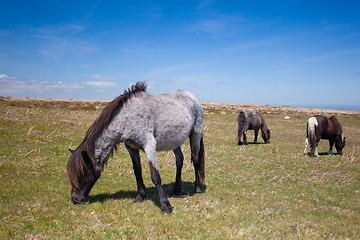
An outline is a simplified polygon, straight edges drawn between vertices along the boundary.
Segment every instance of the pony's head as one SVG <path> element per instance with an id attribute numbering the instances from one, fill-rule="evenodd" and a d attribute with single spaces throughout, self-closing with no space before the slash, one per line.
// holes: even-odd
<path id="1" fill-rule="evenodd" d="M 346 137 L 344 137 L 342 133 L 339 135 L 337 135 L 335 142 L 335 147 L 337 151 L 338 154 L 341 155 L 344 153 L 342 151 L 345 146 L 346 141 Z"/>
<path id="2" fill-rule="evenodd" d="M 270 143 L 271 134 L 269 129 L 266 127 L 264 131 L 262 131 L 262 135 L 261 135 L 265 143 Z"/>
<path id="3" fill-rule="evenodd" d="M 69 180 L 71 187 L 71 198 L 74 204 L 87 202 L 89 193 L 91 189 L 94 185 L 98 178 L 100 177 L 101 171 L 96 169 L 94 160 L 92 159 L 86 151 L 78 148 L 74 151 L 70 150 L 71 154 L 69 161 L 67 165 L 67 171 Z"/>

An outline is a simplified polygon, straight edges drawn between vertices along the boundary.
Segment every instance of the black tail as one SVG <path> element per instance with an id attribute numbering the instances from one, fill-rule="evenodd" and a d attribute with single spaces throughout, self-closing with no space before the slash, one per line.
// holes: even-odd
<path id="1" fill-rule="evenodd" d="M 205 152 L 203 142 L 203 137 L 201 137 L 200 144 L 200 150 L 198 156 L 198 157 L 200 164 L 200 171 L 199 176 L 200 174 L 200 180 L 201 184 L 203 184 L 205 179 Z"/>
<path id="2" fill-rule="evenodd" d="M 241 142 L 241 137 L 243 134 L 244 129 L 246 122 L 246 117 L 244 112 L 242 111 L 241 111 L 238 116 L 238 133 L 237 137 L 238 143 L 239 145 Z"/>

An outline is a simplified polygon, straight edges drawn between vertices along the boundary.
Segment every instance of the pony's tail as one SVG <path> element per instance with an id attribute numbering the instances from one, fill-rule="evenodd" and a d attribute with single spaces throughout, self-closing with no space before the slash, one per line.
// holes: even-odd
<path id="1" fill-rule="evenodd" d="M 203 142 L 203 137 L 201 137 L 200 144 L 200 148 L 198 156 L 198 159 L 200 164 L 199 175 L 200 179 L 200 183 L 203 184 L 205 179 L 205 152 Z"/>
<path id="2" fill-rule="evenodd" d="M 308 120 L 307 125 L 307 138 L 308 138 L 311 150 L 312 151 L 314 151 L 315 147 L 315 135 L 316 127 L 318 124 L 316 117 L 312 117 Z"/>
<path id="3" fill-rule="evenodd" d="M 245 124 L 246 124 L 246 117 L 244 112 L 242 111 L 241 111 L 238 116 L 238 133 L 237 137 L 238 143 L 239 145 L 241 141 L 241 137 L 243 133 Z"/>

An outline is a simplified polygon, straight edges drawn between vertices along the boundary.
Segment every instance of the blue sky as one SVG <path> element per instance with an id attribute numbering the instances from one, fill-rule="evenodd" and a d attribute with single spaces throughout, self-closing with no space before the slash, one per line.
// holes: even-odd
<path id="1" fill-rule="evenodd" d="M 137 81 L 148 80 L 150 93 L 163 93 L 178 89 L 190 90 L 202 101 L 308 106 L 315 105 L 360 105 L 360 1 L 214 1 L 139 1 L 135 0 L 125 1 L 36 1 L 0 0 L 0 96 L 88 99 L 113 99 Z"/>

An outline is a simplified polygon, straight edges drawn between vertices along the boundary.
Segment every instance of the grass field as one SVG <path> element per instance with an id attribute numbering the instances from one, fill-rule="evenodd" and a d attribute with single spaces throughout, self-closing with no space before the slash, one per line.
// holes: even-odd
<path id="1" fill-rule="evenodd" d="M 0 239 L 360 239 L 360 112 L 337 115 L 348 141 L 343 155 L 327 156 L 328 142 L 322 140 L 319 145 L 320 158 L 303 157 L 306 120 L 316 112 L 278 111 L 266 111 L 266 106 L 261 109 L 272 133 L 271 143 L 242 146 L 236 145 L 237 117 L 236 110 L 205 108 L 204 131 L 204 142 L 206 154 L 206 182 L 203 194 L 193 194 L 194 171 L 190 159 L 189 142 L 182 146 L 185 159 L 183 170 L 183 198 L 168 198 L 174 207 L 172 214 L 163 216 L 159 208 L 157 192 L 151 181 L 146 157 L 142 154 L 143 173 L 145 184 L 148 188 L 148 197 L 144 203 L 133 203 L 136 193 L 136 184 L 129 156 L 123 145 L 108 163 L 102 175 L 90 193 L 89 204 L 73 205 L 70 198 L 70 188 L 66 173 L 66 165 L 70 154 L 67 149 L 76 147 L 81 141 L 87 129 L 100 112 L 103 103 L 47 101 L 29 101 L 0 99 L 0 217 Z M 161 152 L 159 156 L 161 176 L 165 192 L 170 195 L 175 179 L 175 164 L 172 152 Z M 249 140 L 253 141 L 253 133 L 249 132 Z M 291 119 L 285 120 L 284 115 L 289 115 Z"/>

